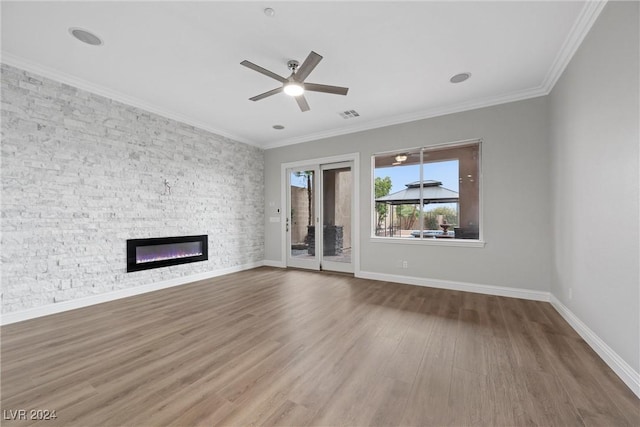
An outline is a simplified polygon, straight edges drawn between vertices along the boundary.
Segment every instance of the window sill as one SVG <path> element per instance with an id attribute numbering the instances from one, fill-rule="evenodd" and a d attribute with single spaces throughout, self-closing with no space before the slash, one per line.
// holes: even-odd
<path id="1" fill-rule="evenodd" d="M 481 240 L 461 239 L 433 239 L 427 238 L 423 239 L 413 238 L 403 238 L 385 237 L 371 236 L 370 241 L 374 243 L 384 243 L 399 244 L 416 245 L 439 246 L 470 247 L 482 248 L 487 243 Z"/>

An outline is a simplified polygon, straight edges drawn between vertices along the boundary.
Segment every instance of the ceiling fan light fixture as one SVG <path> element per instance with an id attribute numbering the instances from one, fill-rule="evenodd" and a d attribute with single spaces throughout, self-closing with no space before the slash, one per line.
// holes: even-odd
<path id="1" fill-rule="evenodd" d="M 407 155 L 403 154 L 400 154 L 396 156 L 395 157 L 396 162 L 400 163 L 406 161 L 407 159 Z"/>
<path id="2" fill-rule="evenodd" d="M 288 95 L 294 97 L 302 95 L 304 92 L 304 88 L 301 83 L 293 82 L 287 82 L 284 86 L 284 92 Z"/>

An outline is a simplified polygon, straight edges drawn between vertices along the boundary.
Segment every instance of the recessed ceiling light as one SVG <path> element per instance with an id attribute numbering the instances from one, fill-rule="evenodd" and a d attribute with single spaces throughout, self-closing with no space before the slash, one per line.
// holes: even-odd
<path id="1" fill-rule="evenodd" d="M 465 81 L 470 78 L 471 74 L 472 73 L 464 72 L 466 73 L 461 73 L 457 74 L 450 78 L 450 82 L 455 84 L 456 83 L 460 83 Z"/>
<path id="2" fill-rule="evenodd" d="M 273 17 L 275 14 L 275 10 L 273 8 L 267 7 L 269 8 L 265 8 L 263 12 L 264 12 L 265 15 L 269 17 Z"/>
<path id="3" fill-rule="evenodd" d="M 280 130 L 282 130 L 286 128 L 282 125 L 273 125 L 273 127 L 272 125 L 273 129 Z"/>
<path id="4" fill-rule="evenodd" d="M 101 38 L 87 30 L 79 28 L 73 27 L 69 28 L 69 32 L 73 37 L 82 42 L 91 45 L 95 46 L 99 46 L 103 44 L 103 42 Z"/>

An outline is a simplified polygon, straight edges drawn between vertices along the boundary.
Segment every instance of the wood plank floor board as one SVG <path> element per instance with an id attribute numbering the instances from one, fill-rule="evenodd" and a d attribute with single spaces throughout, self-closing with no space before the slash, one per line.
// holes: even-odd
<path id="1" fill-rule="evenodd" d="M 212 425 L 217 419 L 230 411 L 232 406 L 229 402 L 219 396 L 215 393 L 198 394 L 182 393 L 178 399 L 171 399 L 168 406 L 165 407 L 155 415 L 155 419 L 144 417 L 139 418 L 134 425 L 163 425 L 179 427 L 184 426 L 198 426 L 207 427 Z M 112 425 L 120 425 L 120 420 L 115 419 Z M 124 419 L 121 424 L 129 423 L 132 421 Z M 172 418 L 167 424 L 166 421 L 168 417 Z"/>
<path id="2" fill-rule="evenodd" d="M 612 401 L 615 405 L 626 418 L 629 425 L 640 426 L 640 403 L 631 390 L 624 385 L 611 369 L 608 368 L 602 359 L 588 345 L 584 340 L 573 337 L 568 337 L 566 341 L 582 364 L 589 367 L 589 371 L 601 390 L 614 390 Z"/>
<path id="3" fill-rule="evenodd" d="M 424 314 L 420 314 L 420 309 L 425 305 L 425 299 L 421 297 L 417 297 L 410 300 L 404 316 L 406 320 L 406 327 L 401 337 L 396 350 L 384 368 L 384 375 L 410 385 L 412 384 L 421 363 L 427 341 L 430 335 L 430 323 L 424 322 Z"/>
<path id="4" fill-rule="evenodd" d="M 545 349 L 552 361 L 553 367 L 564 388 L 567 390 L 573 405 L 587 426 L 600 426 L 604 425 L 627 426 L 639 426 L 640 418 L 632 412 L 621 412 L 613 401 L 625 397 L 619 393 L 615 397 L 610 393 L 614 388 L 604 389 L 593 374 L 600 369 L 604 369 L 604 365 L 599 367 L 592 364 L 583 363 L 568 341 L 575 338 L 541 332 L 546 340 L 541 342 L 545 343 Z M 637 422 L 629 423 L 630 418 Z"/>
<path id="5" fill-rule="evenodd" d="M 308 409 L 301 405 L 295 403 L 290 400 L 286 400 L 271 413 L 260 425 L 265 427 L 280 426 L 296 426 L 308 424 L 310 417 Z"/>
<path id="6" fill-rule="evenodd" d="M 30 379 L 31 387 L 25 390 L 24 387 L 17 387 L 14 394 L 3 397 L 3 404 L 15 407 L 22 407 L 29 403 L 33 405 L 40 404 L 40 399 L 45 399 L 51 395 L 64 394 L 68 388 L 78 384 L 96 382 L 103 375 L 112 378 L 118 378 L 126 375 L 134 369 L 126 367 L 119 372 L 112 372 L 123 364 L 123 359 L 109 355 L 97 353 L 96 359 L 91 365 L 79 364 L 75 370 L 72 357 L 66 367 L 51 369 L 48 376 L 42 376 L 36 379 L 32 376 Z M 130 363 L 139 363 L 143 365 L 149 361 L 151 356 L 160 359 L 170 355 L 171 346 L 157 346 L 158 353 L 145 351 L 140 353 L 132 352 Z M 178 347 L 183 347 L 181 342 Z"/>
<path id="7" fill-rule="evenodd" d="M 461 425 L 462 419 L 467 414 L 459 414 L 457 421 L 449 406 L 449 397 L 451 386 L 453 364 L 431 364 L 427 364 L 419 373 L 414 381 L 403 411 L 403 416 L 399 424 L 416 426 L 423 425 L 433 426 L 444 425 Z"/>
<path id="8" fill-rule="evenodd" d="M 398 425 L 404 414 L 405 406 L 409 399 L 412 384 L 399 380 L 388 377 L 384 377 L 379 380 L 378 386 L 368 405 L 366 413 L 369 422 L 361 425 L 382 426 L 389 426 Z"/>
<path id="9" fill-rule="evenodd" d="M 300 418 L 303 417 L 307 419 L 311 417 L 306 407 L 289 400 L 287 391 L 284 385 L 288 379 L 276 378 L 272 388 L 265 392 L 264 388 L 257 393 L 255 398 L 249 400 L 241 405 L 233 404 L 232 408 L 224 417 L 220 417 L 210 424 L 213 426 L 255 426 L 284 422 L 277 420 L 292 417 Z M 291 425 L 305 425 L 305 423 Z M 293 410 L 295 414 L 288 412 Z"/>
<path id="10" fill-rule="evenodd" d="M 372 402 L 371 395 L 375 393 L 376 384 L 380 383 L 381 373 L 376 371 L 376 366 L 378 362 L 390 356 L 396 345 L 394 341 L 389 339 L 377 340 L 369 339 L 368 342 L 362 341 L 362 349 L 366 348 L 363 355 L 358 362 L 341 371 L 335 382 L 337 386 L 332 390 L 330 399 L 324 399 L 324 404 L 317 408 L 316 414 L 310 423 L 316 425 L 367 425 L 366 419 L 372 415 L 371 410 L 367 410 L 368 406 Z"/>
<path id="11" fill-rule="evenodd" d="M 528 369 L 537 370 L 548 373 L 553 373 L 552 366 L 548 358 L 548 354 L 544 351 L 540 341 L 536 334 L 533 323 L 528 320 L 523 311 L 529 306 L 530 301 L 522 301 L 511 298 L 502 305 L 503 313 L 507 327 L 512 348 L 516 356 L 517 365 L 523 369 Z"/>
<path id="12" fill-rule="evenodd" d="M 357 313 L 353 319 L 354 325 L 348 334 L 337 336 L 335 340 L 327 341 L 329 351 L 317 367 L 310 370 L 310 375 L 305 375 L 302 380 L 294 389 L 292 400 L 315 411 L 316 420 L 332 416 L 341 410 L 342 400 L 337 395 L 344 397 L 345 391 L 359 374 L 362 370 L 363 365 L 367 366 L 376 350 L 375 344 L 389 351 L 388 347 L 397 345 L 390 340 L 378 340 L 375 336 L 379 328 L 380 317 L 372 316 L 368 309 L 365 313 Z M 381 305 L 377 305 L 370 309 L 374 312 L 381 312 L 383 309 Z"/>
<path id="13" fill-rule="evenodd" d="M 497 419 L 498 415 L 494 397 L 490 391 L 487 379 L 487 375 L 480 373 L 472 372 L 454 367 L 452 371 L 451 388 L 449 395 L 448 408 L 451 415 L 458 414 L 460 425 L 482 425 L 487 426 L 500 425 Z"/>
<path id="14" fill-rule="evenodd" d="M 489 400 L 492 405 L 493 417 L 495 421 L 494 425 L 503 426 L 525 426 L 538 425 L 533 421 L 534 415 L 529 402 L 530 396 L 526 387 L 527 383 L 522 370 L 504 369 L 493 369 L 486 377 L 487 389 L 482 391 L 489 394 Z"/>
<path id="15" fill-rule="evenodd" d="M 640 426 L 640 401 L 586 344 L 548 303 L 359 279 L 346 275 L 264 267 L 1 327 L 1 409 L 56 409 L 58 418 L 50 421 L 2 420 L 2 426 L 308 426 L 314 425 L 387 426 L 450 426 L 473 425 L 504 426 Z"/>
<path id="16" fill-rule="evenodd" d="M 336 338 L 343 343 L 352 342 L 357 343 L 364 328 L 353 327 L 357 325 L 364 326 L 363 315 L 367 310 L 351 311 L 352 317 L 342 317 L 350 327 L 338 327 L 338 331 L 348 331 L 346 335 L 326 334 L 320 334 L 304 335 L 305 339 L 314 338 L 311 342 L 307 341 L 308 346 L 313 348 L 313 352 L 308 354 L 303 363 L 298 363 L 288 369 L 287 382 L 283 386 L 281 377 L 277 378 L 274 389 L 279 393 L 283 390 L 291 391 L 292 401 L 299 406 L 312 409 L 302 411 L 298 409 L 297 413 L 304 413 L 305 417 L 310 417 L 323 402 L 322 396 L 330 396 L 330 392 L 313 387 L 314 384 L 321 383 L 326 386 L 336 386 L 335 382 L 315 376 L 325 373 L 328 367 L 334 367 L 335 379 L 340 380 L 344 377 L 335 369 L 339 367 L 339 358 L 344 356 L 341 352 L 334 350 L 344 347 L 335 345 Z M 244 425 L 258 423 L 254 420 L 245 420 L 240 417 L 242 411 L 238 410 L 225 422 L 237 425 Z M 266 405 L 262 404 L 257 407 L 263 412 Z M 304 406 L 300 402 L 305 402 L 309 406 Z M 296 386 L 301 393 L 296 392 Z"/>
<path id="17" fill-rule="evenodd" d="M 296 364 L 298 359 L 302 357 L 305 349 L 305 345 L 300 345 L 296 343 L 289 343 L 283 345 L 271 354 L 256 362 L 250 367 L 239 375 L 230 380 L 219 389 L 218 393 L 228 400 L 239 405 L 244 403 L 254 390 L 261 390 L 261 386 L 269 384 L 273 378 L 279 375 L 286 375 L 286 371 L 288 367 Z"/>
<path id="18" fill-rule="evenodd" d="M 458 322 L 453 320 L 453 313 L 459 311 L 460 295 L 456 291 L 450 294 L 440 290 L 435 295 L 427 309 L 429 313 L 423 320 L 430 324 L 430 332 L 424 349 L 424 353 L 405 406 L 401 425 L 452 425 L 455 421 L 455 417 L 449 406 L 449 400 L 455 352 Z"/>
<path id="19" fill-rule="evenodd" d="M 57 393 L 47 393 L 45 392 L 26 403 L 13 404 L 9 404 L 8 407 L 15 408 L 42 408 L 44 409 L 53 408 L 58 412 L 68 413 L 69 409 L 90 399 L 94 398 L 98 395 L 98 391 L 88 383 L 78 383 L 73 385 L 66 387 Z M 65 423 L 58 420 L 27 420 L 22 425 L 65 425 Z M 7 422 L 3 420 L 2 425 Z"/>

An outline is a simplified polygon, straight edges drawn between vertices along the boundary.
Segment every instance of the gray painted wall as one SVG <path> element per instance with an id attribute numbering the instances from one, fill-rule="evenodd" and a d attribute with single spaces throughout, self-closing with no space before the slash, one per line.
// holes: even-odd
<path id="1" fill-rule="evenodd" d="M 253 147 L 11 67 L 2 65 L 2 312 L 12 312 L 108 292 L 263 261 L 263 251 L 263 150 Z M 209 234 L 209 261 L 126 274 L 126 239 L 194 234 Z M 171 185 L 171 194 L 166 194 L 164 179 Z"/>
<path id="2" fill-rule="evenodd" d="M 360 211 L 358 215 L 360 225 L 361 271 L 392 274 L 541 291 L 550 291 L 551 213 L 550 207 L 549 154 L 547 131 L 546 97 L 529 100 L 408 123 L 265 151 L 265 201 L 267 205 L 267 217 L 271 216 L 270 202 L 280 207 L 280 164 L 290 162 L 356 152 L 360 153 Z M 378 152 L 464 140 L 482 137 L 484 238 L 487 244 L 484 248 L 428 246 L 371 242 L 371 156 Z M 265 239 L 265 259 L 281 262 L 280 224 L 266 222 Z M 408 269 L 402 269 L 398 260 L 408 260 Z"/>
<path id="3" fill-rule="evenodd" d="M 639 70 L 639 2 L 610 2 L 606 6 L 550 95 L 550 134 L 552 155 L 554 244 L 552 293 L 627 362 L 636 372 L 640 371 L 640 348 L 639 197 L 640 191 Z"/>

